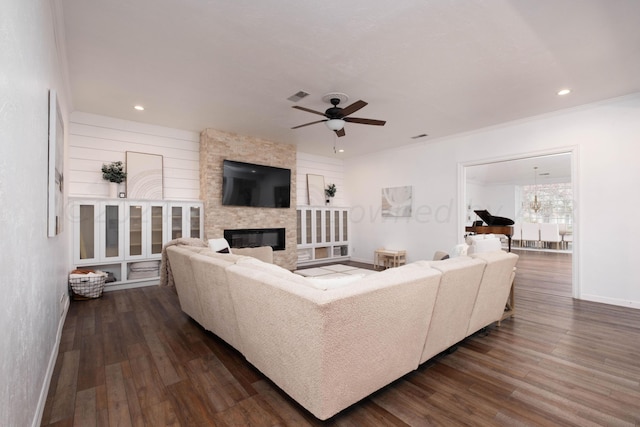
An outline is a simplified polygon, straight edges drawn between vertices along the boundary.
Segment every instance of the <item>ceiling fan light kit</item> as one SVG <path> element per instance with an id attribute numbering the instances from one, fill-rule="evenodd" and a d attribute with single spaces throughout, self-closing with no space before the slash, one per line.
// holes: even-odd
<path id="1" fill-rule="evenodd" d="M 331 130 L 334 131 L 338 131 L 344 128 L 345 122 L 344 120 L 340 119 L 330 119 L 325 122 L 326 126 Z"/>
<path id="2" fill-rule="evenodd" d="M 372 119 L 348 117 L 368 104 L 364 101 L 360 100 L 355 102 L 344 108 L 338 106 L 339 104 L 348 100 L 348 95 L 341 93 L 330 93 L 322 97 L 323 101 L 331 103 L 332 107 L 328 108 L 324 113 L 299 106 L 293 106 L 292 108 L 311 113 L 324 116 L 326 119 L 316 121 L 293 127 L 292 129 L 296 129 L 317 123 L 324 122 L 329 129 L 335 132 L 339 138 L 345 135 L 344 127 L 346 122 L 371 125 L 382 126 L 386 123 L 385 121 Z"/>

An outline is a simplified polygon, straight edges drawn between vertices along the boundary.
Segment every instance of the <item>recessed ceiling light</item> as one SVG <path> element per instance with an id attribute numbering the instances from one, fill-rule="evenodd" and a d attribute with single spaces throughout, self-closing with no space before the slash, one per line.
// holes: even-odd
<path id="1" fill-rule="evenodd" d="M 134 108 L 135 109 L 139 111 L 143 111 L 144 109 L 144 107 L 140 105 L 135 105 Z"/>
<path id="2" fill-rule="evenodd" d="M 339 149 L 338 152 L 343 153 L 344 151 L 344 149 Z"/>
<path id="3" fill-rule="evenodd" d="M 572 91 L 569 89 L 563 89 L 556 92 L 558 93 L 556 94 L 561 96 L 569 94 Z"/>

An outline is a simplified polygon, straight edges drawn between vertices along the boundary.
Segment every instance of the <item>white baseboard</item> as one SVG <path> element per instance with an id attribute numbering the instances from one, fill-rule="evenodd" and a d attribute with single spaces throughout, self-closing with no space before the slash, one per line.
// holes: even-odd
<path id="1" fill-rule="evenodd" d="M 633 301 L 623 300 L 615 298 L 611 298 L 594 295 L 588 294 L 581 294 L 580 299 L 593 302 L 602 303 L 619 306 L 632 308 L 636 309 L 640 309 L 640 301 Z"/>
<path id="2" fill-rule="evenodd" d="M 63 329 L 70 304 L 70 298 L 66 296 L 64 303 L 63 311 L 60 317 L 55 343 L 50 355 L 48 366 L 45 375 L 45 379 L 41 390 L 36 412 L 32 423 L 32 427 L 37 427 L 41 425 L 43 413 L 44 411 L 51 381 L 57 358 Z"/>

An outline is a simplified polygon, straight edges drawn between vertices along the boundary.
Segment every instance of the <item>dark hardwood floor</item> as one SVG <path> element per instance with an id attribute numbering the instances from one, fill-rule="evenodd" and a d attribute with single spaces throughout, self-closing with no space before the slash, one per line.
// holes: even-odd
<path id="1" fill-rule="evenodd" d="M 166 288 L 152 287 L 107 293 L 99 300 L 72 302 L 66 321 L 60 348 L 41 425 L 54 426 L 277 426 L 334 425 L 338 426 L 515 425 L 640 426 L 640 310 L 574 300 L 571 296 L 571 255 L 522 251 L 518 266 L 515 317 L 461 342 L 455 352 L 436 357 L 400 379 L 323 423 L 317 420 L 288 397 L 219 338 L 207 332 L 181 312 L 174 291 Z"/>

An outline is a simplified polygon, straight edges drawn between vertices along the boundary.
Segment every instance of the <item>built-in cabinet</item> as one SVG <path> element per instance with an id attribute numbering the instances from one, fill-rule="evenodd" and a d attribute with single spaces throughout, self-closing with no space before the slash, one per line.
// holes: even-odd
<path id="1" fill-rule="evenodd" d="M 297 245 L 298 265 L 344 260 L 349 259 L 349 209 L 344 207 L 316 207 L 311 206 L 297 208 Z"/>
<path id="2" fill-rule="evenodd" d="M 175 238 L 186 237 L 202 238 L 203 228 L 203 204 L 199 202 L 188 202 L 109 199 L 72 199 L 71 204 L 73 235 L 73 268 L 87 268 L 100 270 L 110 273 L 110 281 L 105 285 L 114 289 L 148 284 L 158 281 L 162 248 L 165 243 Z"/>

